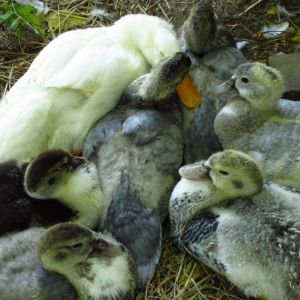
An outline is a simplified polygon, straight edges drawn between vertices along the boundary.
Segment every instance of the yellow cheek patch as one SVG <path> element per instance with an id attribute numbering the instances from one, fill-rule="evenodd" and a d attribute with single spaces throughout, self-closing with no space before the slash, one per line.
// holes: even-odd
<path id="1" fill-rule="evenodd" d="M 182 81 L 176 88 L 177 93 L 180 98 L 180 99 L 185 106 L 189 108 L 194 108 L 201 105 L 202 101 L 202 95 L 200 94 L 190 78 L 188 74 L 187 73 Z"/>

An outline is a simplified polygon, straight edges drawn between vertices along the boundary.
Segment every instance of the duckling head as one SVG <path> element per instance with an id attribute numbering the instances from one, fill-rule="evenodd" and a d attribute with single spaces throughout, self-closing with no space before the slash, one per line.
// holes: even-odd
<path id="1" fill-rule="evenodd" d="M 251 157 L 241 152 L 233 150 L 224 150 L 226 151 L 214 153 L 207 161 L 203 161 L 181 167 L 179 173 L 182 178 L 175 187 L 171 196 L 170 205 L 170 213 L 172 224 L 176 223 L 176 219 L 184 222 L 188 220 L 202 209 L 206 209 L 215 205 L 225 200 L 235 199 L 241 197 L 254 195 L 262 190 L 263 186 L 263 177 L 261 169 Z"/>
<path id="2" fill-rule="evenodd" d="M 230 81 L 232 85 L 235 85 L 235 87 L 238 91 L 239 95 L 248 101 L 252 106 L 260 111 L 266 112 L 270 110 L 272 111 L 276 107 L 278 102 L 284 91 L 284 82 L 282 77 L 279 71 L 264 64 L 260 63 L 246 63 L 239 66 Z"/>
<path id="3" fill-rule="evenodd" d="M 107 299 L 123 299 L 116 297 L 130 293 L 134 294 L 135 286 L 135 271 L 132 259 L 125 247 L 111 237 L 93 231 L 81 225 L 73 223 L 61 223 L 50 228 L 42 235 L 38 243 L 37 250 L 37 256 L 40 263 L 45 269 L 59 273 L 65 276 L 73 285 L 76 289 L 81 299 Z"/>
<path id="4" fill-rule="evenodd" d="M 240 197 L 253 195 L 261 191 L 263 186 L 263 177 L 261 169 L 255 161 L 247 154 L 233 150 L 227 150 L 213 154 L 204 165 L 208 171 L 208 174 L 217 190 L 226 198 L 230 199 Z"/>
<path id="5" fill-rule="evenodd" d="M 77 157 L 73 156 L 67 152 L 60 150 L 50 150 L 41 154 L 29 164 L 26 170 L 24 182 L 26 192 L 33 198 L 42 199 L 47 199 L 51 198 L 60 201 L 72 210 L 78 213 L 79 217 L 78 222 L 90 227 L 95 225 L 96 219 L 100 222 L 99 216 L 104 212 L 102 211 L 103 197 L 98 172 L 96 167 L 93 163 L 82 157 Z"/>

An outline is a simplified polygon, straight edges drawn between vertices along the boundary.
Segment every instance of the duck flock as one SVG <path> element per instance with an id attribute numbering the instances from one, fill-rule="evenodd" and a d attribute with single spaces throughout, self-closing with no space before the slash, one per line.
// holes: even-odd
<path id="1" fill-rule="evenodd" d="M 235 46 L 229 32 L 216 22 L 210 1 L 200 0 L 192 8 L 189 17 L 176 34 L 171 24 L 158 17 L 140 14 L 124 16 L 110 27 L 82 29 L 63 33 L 47 45 L 37 56 L 28 70 L 2 99 L 0 105 L 0 300 L 39 299 L 123 300 L 135 298 L 137 291 L 143 290 L 153 276 L 161 256 L 162 223 L 169 213 L 171 224 L 171 234 L 177 247 L 226 277 L 247 295 L 272 300 L 300 300 L 300 103 L 281 99 L 284 89 L 283 78 L 278 71 L 262 63 L 248 62 Z"/>

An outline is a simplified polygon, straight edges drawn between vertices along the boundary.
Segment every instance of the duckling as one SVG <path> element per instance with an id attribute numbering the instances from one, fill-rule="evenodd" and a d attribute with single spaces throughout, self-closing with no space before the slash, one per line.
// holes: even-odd
<path id="1" fill-rule="evenodd" d="M 67 221 L 72 215 L 71 211 L 60 203 L 52 199 L 45 200 L 43 203 L 32 198 L 26 193 L 23 185 L 24 175 L 26 168 L 28 164 L 25 162 L 10 161 L 0 164 L 0 236 L 8 232 L 13 231 L 23 230 L 35 224 L 48 225 L 62 221 Z"/>
<path id="2" fill-rule="evenodd" d="M 225 100 L 228 94 L 216 94 L 216 88 L 223 81 L 231 77 L 238 66 L 247 60 L 238 49 L 230 47 L 222 47 L 210 51 L 202 57 L 197 59 L 197 66 L 195 65 L 189 70 L 189 75 L 196 87 L 201 93 L 203 97 L 201 107 L 190 109 L 183 107 L 184 131 L 185 144 L 184 151 L 184 163 L 192 163 L 204 159 L 208 159 L 210 155 L 223 149 L 214 128 L 214 120 L 217 114 L 222 108 L 226 104 Z"/>
<path id="3" fill-rule="evenodd" d="M 0 109 L 1 122 L 0 127 L 0 161 L 5 161 L 10 159 L 25 160 L 31 160 L 42 152 L 51 149 L 60 149 L 74 153 L 82 150 L 84 139 L 91 128 L 97 120 L 115 107 L 122 93 L 130 82 L 149 71 L 161 58 L 170 56 L 179 51 L 179 46 L 174 32 L 171 25 L 158 17 L 138 14 L 125 16 L 109 27 L 93 28 L 70 31 L 62 34 L 48 44 L 35 59 L 28 70 L 14 85 L 1 102 Z"/>
<path id="4" fill-rule="evenodd" d="M 72 299 L 78 299 L 82 300 L 89 299 L 101 300 L 110 299 L 115 300 L 134 299 L 136 281 L 134 264 L 131 256 L 123 246 L 110 236 L 95 232 L 81 225 L 73 223 L 61 223 L 46 230 L 41 228 L 31 228 L 19 233 L 0 238 L 0 288 L 1 298 L 14 300 L 27 299 L 51 299 L 55 300 Z"/>
<path id="5" fill-rule="evenodd" d="M 99 171 L 105 197 L 111 200 L 107 214 L 106 229 L 110 231 L 116 239 L 123 243 L 132 253 L 137 267 L 138 285 L 141 289 L 153 276 L 155 268 L 159 261 L 161 249 L 161 224 L 167 213 L 170 193 L 176 182 L 177 170 L 182 162 L 183 141 L 182 122 L 179 103 L 176 98 L 175 89 L 177 84 L 183 79 L 191 63 L 189 58 L 183 53 L 176 53 L 172 57 L 161 60 L 153 69 L 151 73 L 142 76 L 131 83 L 125 91 L 119 105 L 115 110 L 100 120 L 90 132 L 85 142 L 84 155 L 96 163 Z"/>
<path id="6" fill-rule="evenodd" d="M 103 195 L 97 168 L 95 164 L 82 157 L 76 157 L 62 150 L 50 150 L 41 154 L 30 163 L 27 168 L 25 174 L 24 184 L 26 192 L 32 197 L 38 199 L 56 199 L 78 215 L 73 221 L 84 225 L 88 227 L 93 228 L 101 223 L 104 219 L 108 204 L 106 199 Z"/>
<path id="7" fill-rule="evenodd" d="M 179 171 L 182 178 L 173 191 L 170 202 L 170 215 L 172 223 L 172 233 L 179 247 L 216 271 L 224 275 L 235 284 L 248 296 L 262 296 L 266 299 L 279 300 L 283 299 L 292 300 L 299 299 L 300 295 L 299 277 L 300 273 L 300 260 L 299 256 L 300 244 L 300 195 L 299 191 L 293 190 L 270 181 L 264 182 L 261 169 L 254 159 L 244 153 L 233 150 L 226 150 L 211 156 L 207 161 L 203 161 L 182 167 Z"/>
<path id="8" fill-rule="evenodd" d="M 214 16 L 214 12 L 210 0 L 198 0 L 193 6 L 191 10 L 188 18 L 181 27 L 178 31 L 179 38 L 179 42 L 181 46 L 182 51 L 187 51 L 198 56 L 200 56 L 208 52 L 212 49 L 227 46 L 235 47 L 233 38 L 229 32 L 224 26 L 218 25 Z"/>
<path id="9" fill-rule="evenodd" d="M 300 170 L 300 165 L 298 158 L 300 155 L 300 149 L 298 141 L 298 137 L 300 133 L 300 103 L 293 101 L 285 100 L 280 98 L 284 90 L 284 83 L 281 75 L 277 70 L 260 63 L 246 63 L 238 67 L 233 77 L 228 81 L 222 85 L 223 90 L 234 89 L 237 95 L 231 97 L 223 109 L 218 113 L 214 124 L 216 132 L 224 148 L 230 148 L 246 152 L 257 160 L 263 169 L 265 173 L 266 178 L 284 185 L 297 188 L 300 188 L 299 174 Z"/>
<path id="10" fill-rule="evenodd" d="M 229 34 L 221 35 L 222 27 L 217 24 L 210 1 L 198 1 L 193 7 L 187 20 L 181 28 L 180 42 L 181 48 L 187 52 L 192 61 L 192 66 L 189 72 L 189 76 L 196 87 L 203 97 L 201 107 L 197 107 L 190 109 L 183 107 L 184 131 L 185 140 L 184 159 L 184 163 L 191 163 L 203 159 L 207 159 L 213 153 L 222 149 L 222 147 L 214 130 L 213 123 L 216 116 L 225 103 L 224 99 L 225 95 L 215 94 L 216 87 L 224 81 L 230 78 L 238 66 L 247 61 L 242 53 L 237 49 L 233 47 L 232 39 Z M 202 58 L 195 55 L 203 55 Z"/>

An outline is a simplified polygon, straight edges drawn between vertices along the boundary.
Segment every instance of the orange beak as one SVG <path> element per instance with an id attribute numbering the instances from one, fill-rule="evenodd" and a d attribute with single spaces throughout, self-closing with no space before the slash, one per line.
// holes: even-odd
<path id="1" fill-rule="evenodd" d="M 184 105 L 189 108 L 194 108 L 201 105 L 202 101 L 202 95 L 200 94 L 190 78 L 188 74 L 187 73 L 182 81 L 176 88 L 177 93 Z"/>

